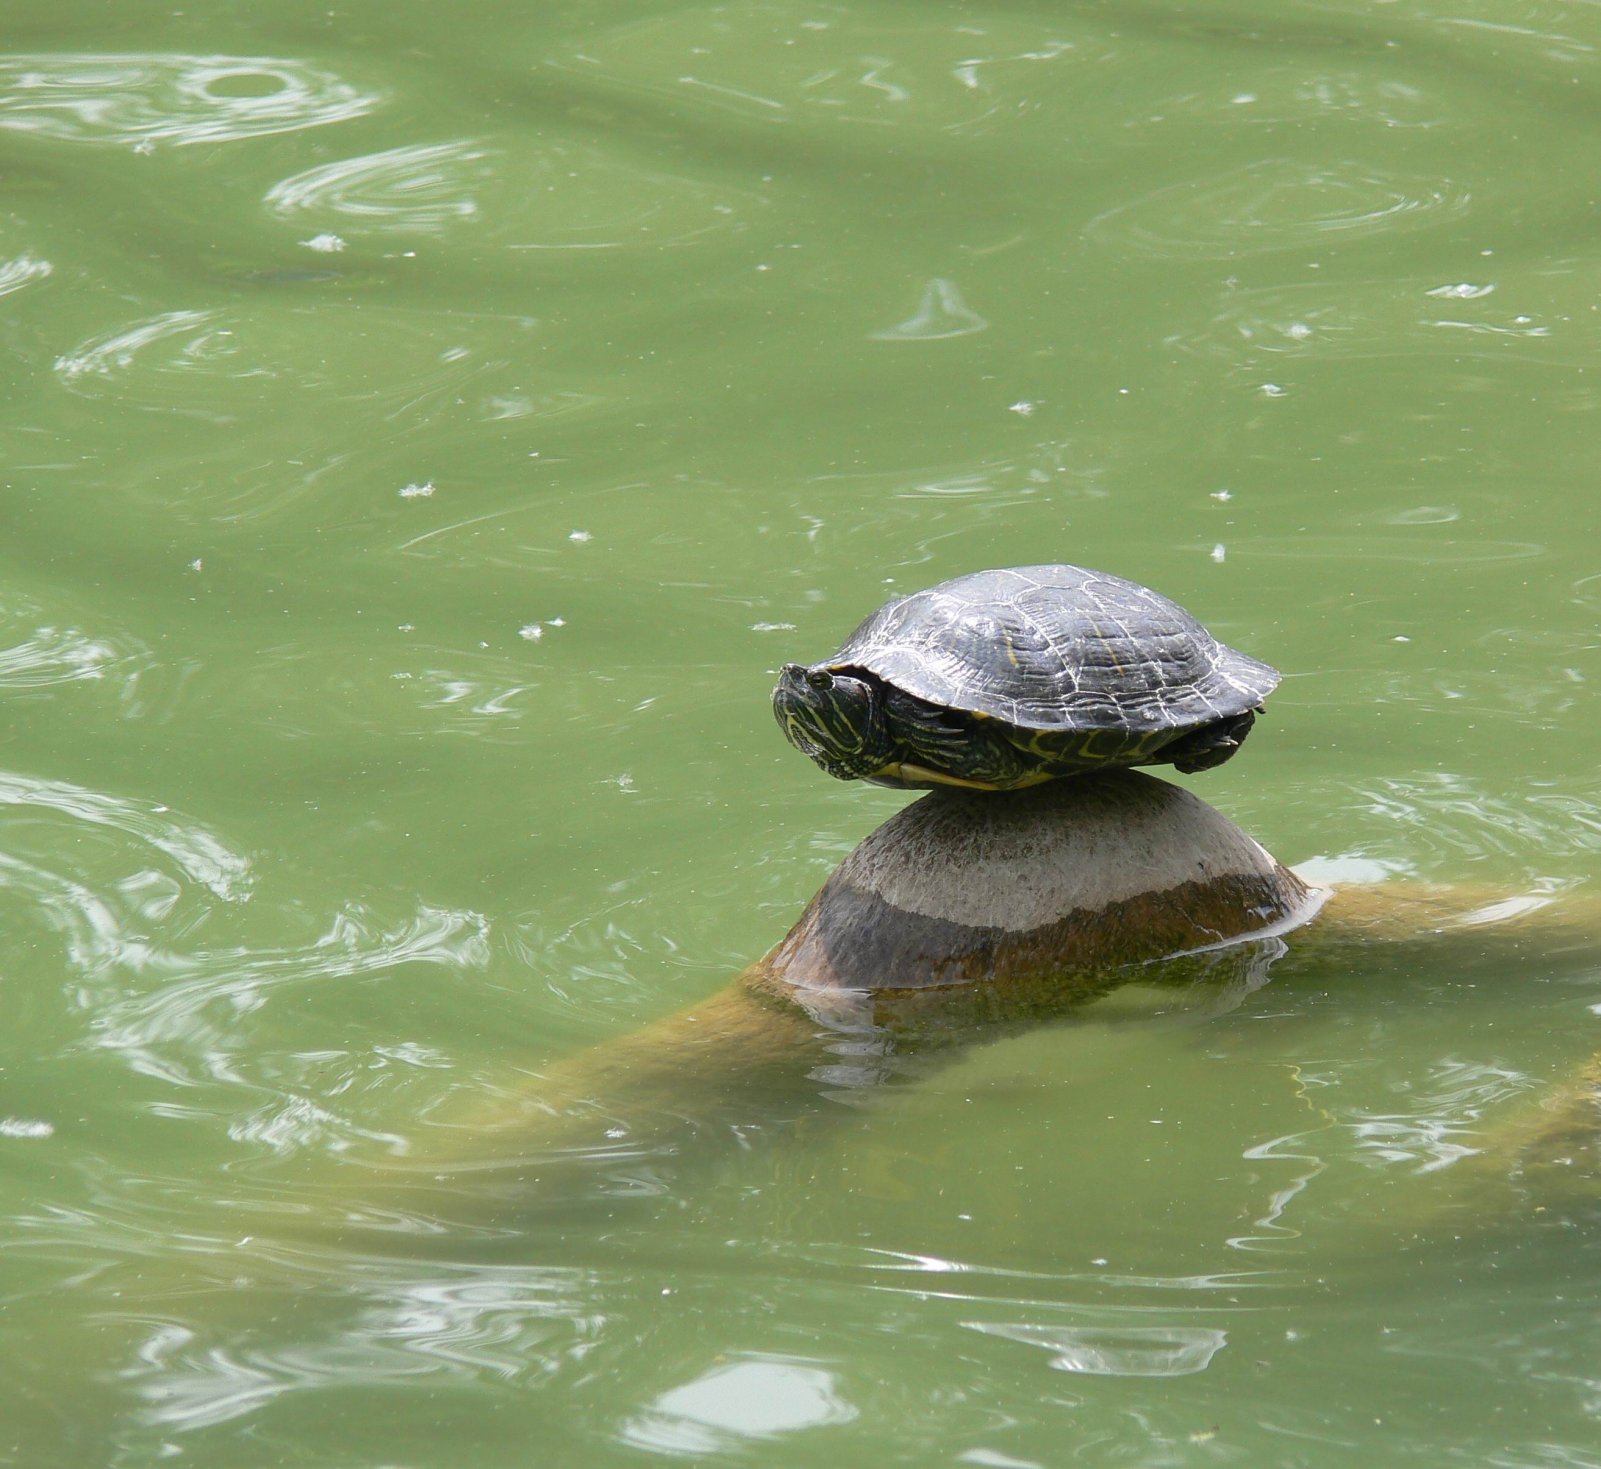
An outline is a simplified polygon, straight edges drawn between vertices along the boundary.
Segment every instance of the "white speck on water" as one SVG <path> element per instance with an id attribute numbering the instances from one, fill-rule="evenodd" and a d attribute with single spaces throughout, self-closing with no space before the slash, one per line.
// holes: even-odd
<path id="1" fill-rule="evenodd" d="M 299 243 L 305 248 L 321 253 L 336 253 L 342 251 L 346 248 L 346 242 L 336 234 L 330 233 L 322 233 Z"/>
<path id="2" fill-rule="evenodd" d="M 188 568 L 197 573 L 203 571 L 203 558 L 196 558 L 188 564 Z"/>
<path id="3" fill-rule="evenodd" d="M 796 630 L 797 625 L 789 622 L 758 622 L 751 625 L 751 630 L 759 632 L 767 632 Z"/>
<path id="4" fill-rule="evenodd" d="M 1231 103 L 1235 105 L 1244 105 L 1256 102 L 1258 99 L 1256 94 L 1246 92 L 1237 94 L 1231 98 Z"/>
<path id="5" fill-rule="evenodd" d="M 1443 285 L 1430 289 L 1425 293 L 1431 297 L 1453 299 L 1476 299 L 1492 293 L 1496 287 L 1492 284 L 1477 285 L 1463 282 Z"/>
<path id="6" fill-rule="evenodd" d="M 1304 322 L 1293 322 L 1285 330 L 1285 334 L 1294 340 L 1301 341 L 1309 339 L 1312 335 L 1312 328 Z"/>
<path id="7" fill-rule="evenodd" d="M 1232 493 L 1227 489 L 1222 489 L 1211 493 L 1211 498 L 1221 503 L 1228 503 L 1232 498 Z"/>
<path id="8" fill-rule="evenodd" d="M 1398 643 L 1408 643 L 1411 641 L 1410 637 L 1403 635 L 1396 635 L 1392 640 Z"/>
<path id="9" fill-rule="evenodd" d="M 413 499 L 431 497 L 435 492 L 435 486 L 431 480 L 422 484 L 410 483 L 400 489 L 397 493 L 402 499 Z"/>
<path id="10" fill-rule="evenodd" d="M 569 533 L 568 537 L 569 541 L 576 543 L 586 543 L 592 541 L 592 533 L 586 530 L 575 529 Z"/>
<path id="11" fill-rule="evenodd" d="M 1037 407 L 1036 402 L 1021 400 L 1009 405 L 1009 411 L 1024 417 L 1032 415 Z"/>
<path id="12" fill-rule="evenodd" d="M 408 632 L 415 631 L 415 624 L 407 623 L 398 625 L 397 631 Z"/>
<path id="13" fill-rule="evenodd" d="M 1224 563 L 1227 554 L 1225 545 L 1222 543 L 1215 544 L 1210 553 L 1210 558 L 1216 563 Z"/>
<path id="14" fill-rule="evenodd" d="M 1127 387 L 1119 387 L 1118 390 L 1119 395 L 1128 395 L 1131 390 Z"/>
<path id="15" fill-rule="evenodd" d="M 530 641 L 536 641 L 543 637 L 544 629 L 539 623 L 530 623 L 519 628 L 518 633 L 521 638 Z"/>
<path id="16" fill-rule="evenodd" d="M 1288 390 L 1280 385 L 1272 383 L 1263 383 L 1258 391 L 1264 396 L 1276 398 L 1286 396 Z"/>
<path id="17" fill-rule="evenodd" d="M 6 1137 L 24 1139 L 43 1139 L 53 1136 L 55 1130 L 53 1124 L 40 1120 L 7 1117 L 0 1119 L 0 1137 Z"/>
<path id="18" fill-rule="evenodd" d="M 613 783 L 617 785 L 619 789 L 626 793 L 632 793 L 636 790 L 632 773 L 624 772 L 613 778 Z"/>
<path id="19" fill-rule="evenodd" d="M 1103 1257 L 1097 1257 L 1092 1259 L 1090 1263 L 1097 1267 L 1103 1267 L 1107 1266 L 1109 1262 L 1107 1258 Z"/>

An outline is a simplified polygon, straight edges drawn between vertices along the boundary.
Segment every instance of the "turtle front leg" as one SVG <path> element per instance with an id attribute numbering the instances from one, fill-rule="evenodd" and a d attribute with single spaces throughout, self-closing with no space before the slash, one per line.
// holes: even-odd
<path id="1" fill-rule="evenodd" d="M 938 708 L 891 688 L 885 693 L 890 725 L 901 740 L 896 763 L 872 777 L 882 783 L 912 787 L 942 785 L 988 790 L 1006 790 L 1036 784 L 1051 778 L 1054 772 L 1042 768 L 1040 761 L 1020 750 L 992 720 Z"/>

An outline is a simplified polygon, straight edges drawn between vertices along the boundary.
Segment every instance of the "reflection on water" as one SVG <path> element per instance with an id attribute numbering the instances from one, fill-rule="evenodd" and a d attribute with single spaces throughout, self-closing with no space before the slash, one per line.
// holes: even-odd
<path id="1" fill-rule="evenodd" d="M 106 831 L 115 839 L 127 838 L 130 851 L 146 845 L 167 859 L 177 877 L 199 884 L 224 901 L 240 902 L 250 894 L 251 868 L 247 859 L 201 828 L 185 824 L 165 806 L 97 792 L 64 782 L 0 771 L 0 806 L 23 812 L 43 812 Z"/>
<path id="2" fill-rule="evenodd" d="M 18 637 L 19 629 L 0 632 L 0 639 L 10 645 L 0 647 L 0 691 L 40 690 L 61 684 L 117 677 L 126 680 L 128 694 L 139 669 L 151 662 L 149 651 L 131 646 L 119 647 L 105 638 L 95 637 L 77 628 L 40 625 Z M 5 615 L 4 621 L 17 621 L 14 610 Z"/>
<path id="3" fill-rule="evenodd" d="M 1024 1323 L 971 1321 L 964 1324 L 974 1331 L 1040 1348 L 1052 1353 L 1049 1365 L 1059 1371 L 1107 1376 L 1170 1377 L 1204 1371 L 1228 1340 L 1225 1331 L 1208 1327 L 1097 1326 L 1035 1325 Z"/>
<path id="4" fill-rule="evenodd" d="M 314 929 L 307 940 L 293 944 L 229 943 L 223 939 L 232 909 L 252 911 L 262 901 L 255 866 L 207 830 L 163 806 L 0 771 L 0 806 L 13 814 L 0 860 L 0 889 L 14 921 L 55 931 L 64 943 L 71 971 L 64 997 L 82 1019 L 81 1045 L 117 1054 L 136 1072 L 182 1088 L 207 1080 L 230 1085 L 311 1081 L 274 1057 L 254 1054 L 245 1018 L 286 1002 L 283 995 L 417 963 L 454 971 L 482 969 L 488 958 L 488 926 L 481 914 L 423 904 L 396 922 L 349 898 L 331 915 L 284 914 L 282 921 Z M 404 1147 L 399 1139 L 354 1124 L 292 1089 L 232 1122 L 233 1134 L 279 1151 L 302 1146 L 338 1152 L 348 1136 L 375 1137 L 390 1149 Z M 402 1045 L 376 1064 L 427 1064 Z M 157 1104 L 168 1115 L 193 1115 L 193 1103 Z M 336 1096 L 343 1088 L 322 1075 L 322 1096 Z M 344 1064 L 367 1070 L 364 1059 L 343 1057 Z M 80 833 L 64 841 L 60 828 Z"/>
<path id="5" fill-rule="evenodd" d="M 717 1367 L 696 1379 L 659 1395 L 647 1413 L 622 1425 L 621 1438 L 648 1450 L 683 1455 L 699 1455 L 731 1451 L 741 1439 L 764 1439 L 812 1428 L 851 1421 L 860 1411 L 841 1397 L 835 1375 L 820 1367 L 776 1360 L 753 1360 Z"/>
<path id="6" fill-rule="evenodd" d="M 1354 1114 L 1347 1124 L 1356 1137 L 1361 1156 L 1379 1164 L 1405 1164 L 1420 1172 L 1433 1172 L 1474 1154 L 1476 1126 L 1489 1109 L 1536 1088 L 1535 1078 L 1490 1064 L 1445 1060 L 1434 1067 L 1433 1074 L 1418 1086 L 1406 1085 L 1406 1111 Z"/>
<path id="7" fill-rule="evenodd" d="M 90 54 L 56 53 L 0 57 L 0 127 L 58 141 L 124 145 L 217 143 L 331 124 L 370 112 L 380 99 L 330 72 L 290 59 L 243 56 L 206 56 L 162 53 Z"/>
<path id="8" fill-rule="evenodd" d="M 567 1357 L 580 1359 L 603 1323 L 578 1317 L 586 1273 L 545 1267 L 400 1271 L 369 1264 L 356 1269 L 352 1282 L 360 1314 L 351 1329 L 305 1340 L 267 1340 L 241 1349 L 218 1344 L 176 1321 L 146 1323 L 135 1361 L 120 1374 L 144 1405 L 141 1417 L 149 1424 L 188 1433 L 243 1417 L 296 1394 L 323 1391 L 355 1378 L 371 1385 L 439 1385 L 441 1380 L 535 1383 Z M 286 1260 L 292 1271 L 311 1279 L 327 1265 L 312 1256 Z"/>
<path id="9" fill-rule="evenodd" d="M 51 274 L 53 268 L 49 262 L 29 255 L 22 255 L 0 263 L 0 296 L 4 296 L 23 287 L 32 281 L 44 278 Z"/>

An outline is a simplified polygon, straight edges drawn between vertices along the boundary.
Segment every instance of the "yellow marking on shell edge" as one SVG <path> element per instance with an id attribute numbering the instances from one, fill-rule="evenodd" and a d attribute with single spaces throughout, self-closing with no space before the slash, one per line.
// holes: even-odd
<path id="1" fill-rule="evenodd" d="M 909 780 L 984 791 L 1012 790 L 1038 784 L 1054 778 L 1051 774 L 1039 772 L 1032 773 L 1025 779 L 1006 786 L 958 778 L 942 772 L 907 762 L 893 762 L 872 773 L 872 778 Z"/>

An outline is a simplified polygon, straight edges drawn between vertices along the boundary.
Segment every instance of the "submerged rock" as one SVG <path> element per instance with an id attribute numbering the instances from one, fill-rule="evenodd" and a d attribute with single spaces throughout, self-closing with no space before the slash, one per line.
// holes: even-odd
<path id="1" fill-rule="evenodd" d="M 744 982 L 760 994 L 794 1002 L 825 1024 L 852 1026 L 939 1017 L 951 1022 L 1053 1010 L 1113 987 L 1135 966 L 1209 953 L 1243 941 L 1268 939 L 1313 917 L 1325 894 L 1309 887 L 1218 811 L 1187 791 L 1139 771 L 1120 769 L 1007 793 L 931 792 L 890 819 L 860 843 L 818 892 L 784 940 L 745 973 Z"/>

